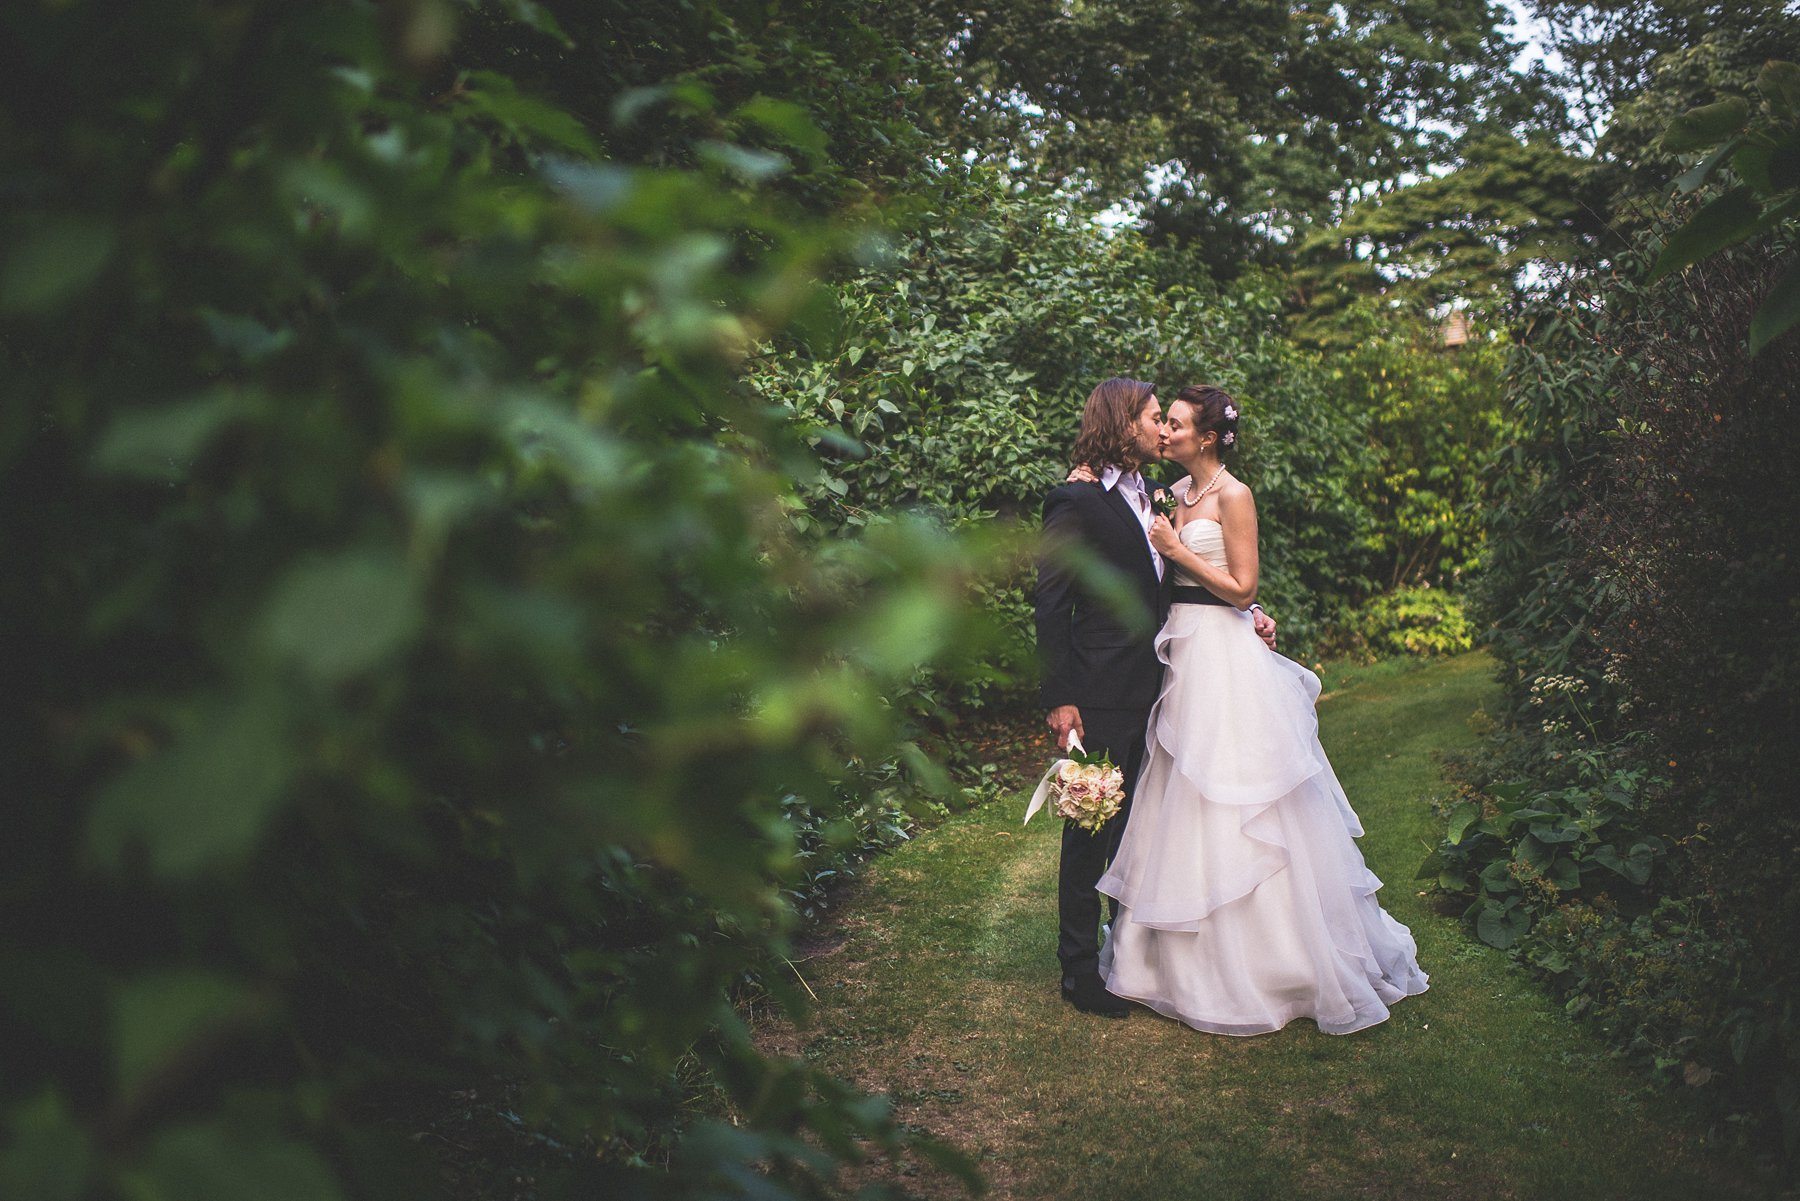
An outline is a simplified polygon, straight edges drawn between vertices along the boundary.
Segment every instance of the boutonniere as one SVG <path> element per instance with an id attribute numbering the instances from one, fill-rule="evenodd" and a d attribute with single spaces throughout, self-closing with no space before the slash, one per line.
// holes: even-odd
<path id="1" fill-rule="evenodd" d="M 1165 488 L 1157 488 L 1151 498 L 1153 508 L 1156 512 L 1166 518 L 1172 519 L 1175 512 L 1177 502 L 1171 493 Z"/>

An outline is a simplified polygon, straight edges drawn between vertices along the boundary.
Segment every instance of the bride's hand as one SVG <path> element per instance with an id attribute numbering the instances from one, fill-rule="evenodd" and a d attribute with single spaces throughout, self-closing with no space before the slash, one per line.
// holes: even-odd
<path id="1" fill-rule="evenodd" d="M 1152 545 L 1163 556 L 1168 556 L 1181 547 L 1179 536 L 1167 517 L 1159 514 L 1154 518 L 1149 534 Z"/>
<path id="2" fill-rule="evenodd" d="M 1099 482 L 1099 478 L 1086 463 L 1078 463 L 1071 470 L 1064 482 L 1072 482 L 1095 483 Z"/>

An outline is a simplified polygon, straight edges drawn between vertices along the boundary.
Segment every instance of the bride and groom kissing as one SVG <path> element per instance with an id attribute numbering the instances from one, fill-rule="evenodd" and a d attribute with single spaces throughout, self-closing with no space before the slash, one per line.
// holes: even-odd
<path id="1" fill-rule="evenodd" d="M 1259 567 L 1254 497 L 1226 466 L 1238 443 L 1239 409 L 1230 394 L 1210 384 L 1181 388 L 1165 413 L 1151 383 L 1115 377 L 1098 384 L 1086 401 L 1073 453 L 1074 471 L 1046 497 L 1034 611 L 1042 672 L 1040 699 L 1060 751 L 1074 733 L 1091 754 L 1105 753 L 1124 771 L 1125 799 L 1118 815 L 1094 832 L 1065 821 L 1057 883 L 1062 996 L 1083 1012 L 1123 1018 L 1136 1002 L 1203 1031 L 1235 1035 L 1263 1034 L 1306 1016 L 1327 1033 L 1352 1033 L 1386 1019 L 1389 1004 L 1427 989 L 1410 932 L 1379 907 L 1374 877 L 1353 841 L 1364 832 L 1320 746 L 1315 708 L 1321 687 L 1314 673 L 1275 652 L 1275 624 L 1255 604 Z M 1065 553 L 1072 545 L 1107 566 L 1124 583 L 1137 623 L 1120 614 L 1120 599 L 1093 593 Z M 1187 472 L 1166 490 L 1144 479 L 1143 470 L 1163 459 Z M 1111 919 L 1101 940 L 1102 894 Z"/>

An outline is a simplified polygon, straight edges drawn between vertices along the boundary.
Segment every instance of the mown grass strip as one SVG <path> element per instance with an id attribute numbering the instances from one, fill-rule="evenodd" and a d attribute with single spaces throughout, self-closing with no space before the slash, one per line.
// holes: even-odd
<path id="1" fill-rule="evenodd" d="M 805 1030 L 769 1030 L 770 1048 L 801 1053 L 894 1099 L 900 1116 L 977 1154 L 997 1197 L 1209 1198 L 1518 1198 L 1531 1201 L 1762 1196 L 1749 1165 L 1703 1140 L 1677 1098 L 1652 1092 L 1499 953 L 1469 940 L 1456 920 L 1433 912 L 1411 878 L 1434 828 L 1426 798 L 1441 786 L 1439 756 L 1472 743 L 1471 717 L 1492 694 L 1486 657 L 1470 656 L 1333 674 L 1322 718 L 1327 750 L 1368 831 L 1361 848 L 1385 884 L 1383 904 L 1415 932 L 1432 991 L 1399 1004 L 1387 1024 L 1349 1037 L 1326 1037 L 1305 1021 L 1254 1040 L 1201 1035 L 1143 1009 L 1122 1022 L 1079 1015 L 1058 999 L 1054 956 L 1056 827 L 1045 820 L 1021 831 L 1022 797 L 961 815 L 877 864 L 828 942 L 799 966 L 823 1003 Z M 908 1164 L 871 1168 L 872 1175 L 906 1174 L 908 1186 L 927 1195 L 954 1195 L 959 1187 Z"/>

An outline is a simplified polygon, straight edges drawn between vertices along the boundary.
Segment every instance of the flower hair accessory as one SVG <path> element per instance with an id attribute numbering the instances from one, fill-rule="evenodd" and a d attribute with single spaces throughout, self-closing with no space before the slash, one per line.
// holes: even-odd
<path id="1" fill-rule="evenodd" d="M 1235 431 L 1227 431 L 1222 438 L 1222 443 L 1226 445 L 1232 445 L 1235 441 Z"/>
<path id="2" fill-rule="evenodd" d="M 1224 411 L 1225 417 L 1229 420 L 1236 420 L 1239 415 L 1237 410 L 1231 404 L 1226 404 Z"/>

